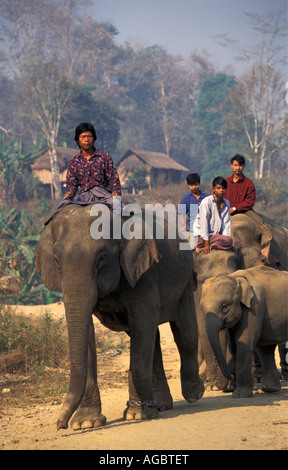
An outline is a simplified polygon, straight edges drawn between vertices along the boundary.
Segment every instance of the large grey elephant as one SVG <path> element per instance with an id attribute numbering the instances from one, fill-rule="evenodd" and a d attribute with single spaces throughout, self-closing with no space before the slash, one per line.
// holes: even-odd
<path id="1" fill-rule="evenodd" d="M 225 389 L 228 382 L 223 375 L 217 366 L 207 333 L 205 316 L 202 312 L 200 302 L 203 283 L 208 279 L 219 275 L 232 273 L 239 269 L 245 269 L 259 265 L 268 265 L 280 270 L 288 270 L 287 260 L 288 230 L 284 227 L 253 211 L 249 211 L 244 214 L 237 214 L 231 217 L 231 234 L 233 238 L 233 243 L 237 251 L 211 251 L 207 256 L 200 253 L 194 253 L 194 270 L 197 287 L 195 298 L 196 298 L 196 304 L 197 320 L 200 338 L 199 345 L 199 359 L 201 376 L 205 379 L 205 386 L 208 391 L 216 388 Z M 225 330 L 220 332 L 220 341 L 223 351 L 226 349 L 227 341 Z"/>
<path id="2" fill-rule="evenodd" d="M 193 257 L 191 251 L 179 251 L 179 239 L 167 239 L 166 232 L 164 239 L 126 238 L 94 239 L 91 235 L 91 227 L 98 217 L 90 214 L 91 206 L 69 205 L 54 217 L 46 227 L 40 238 L 36 260 L 36 267 L 48 289 L 53 290 L 60 284 L 62 290 L 68 329 L 70 365 L 70 383 L 68 392 L 57 423 L 58 428 L 66 428 L 70 419 L 75 411 L 71 424 L 74 429 L 93 428 L 105 424 L 106 419 L 101 413 L 101 404 L 98 386 L 94 331 L 91 314 L 96 315 L 105 326 L 118 331 L 126 331 L 131 338 L 131 346 L 128 407 L 125 411 L 126 420 L 158 417 L 158 411 L 172 406 L 172 401 L 162 362 L 158 325 L 169 321 L 180 355 L 182 392 L 185 399 L 190 403 L 202 398 L 204 387 L 199 375 L 197 356 L 197 327 L 193 293 L 195 289 L 193 274 Z M 109 228 L 113 231 L 112 211 L 109 215 Z M 142 216 L 140 222 L 143 226 Z"/>
<path id="3" fill-rule="evenodd" d="M 276 345 L 287 341 L 288 272 L 280 271 L 264 266 L 257 266 L 246 270 L 240 270 L 228 275 L 223 275 L 211 278 L 204 283 L 202 288 L 201 307 L 205 315 L 208 336 L 217 361 L 224 375 L 230 380 L 233 373 L 236 378 L 236 387 L 233 393 L 234 397 L 248 397 L 252 395 L 253 383 L 251 370 L 253 354 L 255 349 L 259 355 L 263 369 L 263 380 L 262 391 L 271 392 L 279 391 L 281 387 L 278 372 L 275 364 L 274 351 Z M 224 328 L 228 328 L 230 353 L 232 358 L 228 366 L 222 351 L 219 340 L 219 331 Z"/>

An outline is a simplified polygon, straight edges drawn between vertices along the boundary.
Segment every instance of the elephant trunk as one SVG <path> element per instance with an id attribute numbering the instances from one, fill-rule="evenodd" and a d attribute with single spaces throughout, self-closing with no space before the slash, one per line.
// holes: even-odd
<path id="1" fill-rule="evenodd" d="M 68 332 L 70 367 L 70 378 L 69 389 L 62 407 L 57 424 L 57 428 L 67 428 L 69 420 L 79 405 L 83 396 L 85 389 L 87 377 L 87 363 L 89 335 L 89 328 L 91 324 L 92 311 L 97 302 L 97 296 L 95 287 L 87 290 L 87 286 L 82 289 L 78 286 L 75 288 L 63 289 L 65 310 Z"/>
<path id="2" fill-rule="evenodd" d="M 221 318 L 214 314 L 209 312 L 206 316 L 206 326 L 208 337 L 216 359 L 224 376 L 229 380 L 234 379 L 230 372 L 223 353 L 220 342 L 219 337 L 219 333 L 223 325 Z"/>

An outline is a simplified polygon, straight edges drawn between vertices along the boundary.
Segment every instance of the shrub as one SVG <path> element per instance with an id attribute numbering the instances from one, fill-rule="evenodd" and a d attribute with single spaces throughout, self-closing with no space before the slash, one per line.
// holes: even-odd
<path id="1" fill-rule="evenodd" d="M 26 319 L 19 316 L 13 316 L 9 310 L 0 312 L 0 354 L 2 366 L 6 367 L 13 366 L 14 370 L 21 370 L 24 372 L 35 372 L 40 373 L 44 371 L 46 367 L 59 367 L 67 360 L 68 354 L 68 347 L 67 340 L 63 334 L 62 319 L 58 321 L 53 321 L 48 313 L 43 317 L 36 320 L 32 323 Z M 8 355 L 11 355 L 11 360 L 7 360 Z M 3 356 L 6 356 L 6 360 L 3 360 Z"/>

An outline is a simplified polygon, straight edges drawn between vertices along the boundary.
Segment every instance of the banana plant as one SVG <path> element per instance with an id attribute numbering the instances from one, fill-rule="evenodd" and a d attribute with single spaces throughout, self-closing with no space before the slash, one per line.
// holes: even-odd
<path id="1" fill-rule="evenodd" d="M 18 141 L 17 139 L 13 139 L 7 142 L 3 133 L 0 136 L 0 182 L 3 189 L 5 201 L 12 202 L 15 198 L 15 187 L 19 179 L 19 175 L 21 175 L 28 164 L 41 154 L 43 147 L 43 140 L 41 140 L 40 144 L 33 149 L 31 153 L 25 154 L 23 151 L 23 146 L 22 141 Z"/>
<path id="2" fill-rule="evenodd" d="M 58 300 L 61 296 L 60 291 L 51 297 L 48 293 L 38 274 L 35 273 L 35 259 L 37 246 L 40 235 L 31 216 L 27 214 L 26 210 L 21 211 L 16 208 L 8 209 L 5 205 L 0 208 L 0 237 L 1 241 L 0 248 L 0 275 L 11 275 L 17 277 L 22 287 L 20 292 L 11 297 L 11 301 L 18 303 L 50 303 Z"/>

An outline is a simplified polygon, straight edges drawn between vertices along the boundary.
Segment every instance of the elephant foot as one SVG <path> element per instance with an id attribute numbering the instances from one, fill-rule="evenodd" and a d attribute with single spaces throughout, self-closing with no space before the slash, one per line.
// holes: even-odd
<path id="1" fill-rule="evenodd" d="M 261 388 L 262 391 L 266 393 L 275 393 L 280 391 L 281 389 L 280 381 L 279 383 L 269 384 L 265 384 L 265 382 L 264 382 Z"/>
<path id="2" fill-rule="evenodd" d="M 57 422 L 57 431 L 59 431 L 61 429 L 67 429 L 68 427 L 68 423 L 63 421 L 59 419 Z"/>
<path id="3" fill-rule="evenodd" d="M 204 381 L 205 391 L 209 392 L 214 391 L 218 391 L 222 389 L 219 384 L 218 378 L 216 377 L 212 378 L 206 378 Z"/>
<path id="4" fill-rule="evenodd" d="M 136 420 L 153 419 L 158 418 L 159 412 L 158 414 L 158 409 L 156 401 L 132 401 L 132 400 L 127 402 L 127 407 L 124 412 L 124 419 L 128 420 L 128 421 L 132 420 Z"/>
<path id="5" fill-rule="evenodd" d="M 218 391 L 221 389 L 216 385 L 218 384 L 210 383 L 205 383 L 205 391 L 210 392 L 214 391 Z"/>
<path id="6" fill-rule="evenodd" d="M 200 378 L 196 381 L 183 381 L 182 379 L 182 394 L 185 399 L 188 403 L 194 403 L 202 397 L 204 393 L 205 389 L 203 381 Z"/>
<path id="7" fill-rule="evenodd" d="M 71 422 L 71 426 L 74 431 L 78 430 L 82 430 L 96 428 L 106 425 L 106 417 L 100 413 L 93 409 L 85 408 L 80 408 L 76 413 Z"/>
<path id="8" fill-rule="evenodd" d="M 165 411 L 173 408 L 173 399 L 170 393 L 168 394 L 163 394 L 155 392 L 154 391 L 154 396 L 156 401 L 158 410 L 161 411 Z"/>
<path id="9" fill-rule="evenodd" d="M 227 385 L 223 390 L 222 388 L 223 393 L 230 393 L 234 392 L 235 388 L 236 387 L 235 382 L 231 381 L 228 381 Z"/>
<path id="10" fill-rule="evenodd" d="M 247 387 L 236 387 L 232 395 L 233 398 L 249 398 L 253 397 L 253 392 L 251 388 Z"/>

